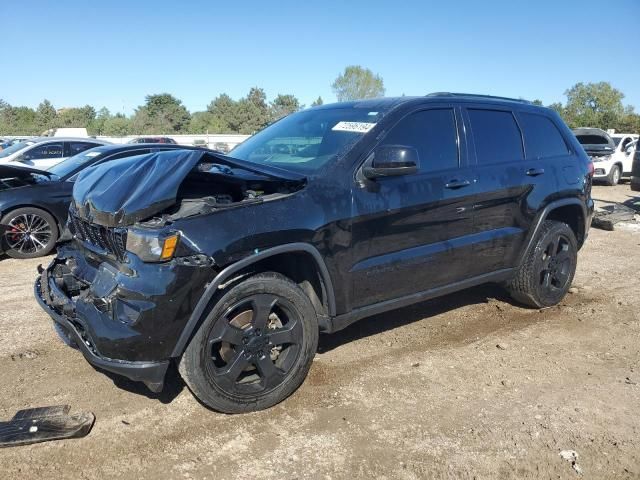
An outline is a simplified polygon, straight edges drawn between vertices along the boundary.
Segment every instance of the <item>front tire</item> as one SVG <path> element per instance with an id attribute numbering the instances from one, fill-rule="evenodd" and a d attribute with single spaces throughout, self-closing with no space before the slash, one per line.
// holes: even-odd
<path id="1" fill-rule="evenodd" d="M 609 186 L 613 186 L 617 185 L 620 181 L 621 177 L 621 170 L 619 166 L 617 165 L 613 165 L 606 179 L 606 184 Z"/>
<path id="2" fill-rule="evenodd" d="M 34 207 L 25 207 L 11 211 L 1 219 L 0 223 L 9 227 L 2 237 L 1 242 L 2 249 L 8 256 L 18 259 L 36 258 L 49 254 L 54 248 L 58 239 L 59 233 L 56 221 L 48 212 Z"/>
<path id="3" fill-rule="evenodd" d="M 512 297 L 520 303 L 537 308 L 543 308 L 558 304 L 564 297 L 570 288 L 575 272 L 577 264 L 577 242 L 573 230 L 565 223 L 547 220 L 543 224 L 532 248 L 517 271 L 516 276 L 509 283 L 507 287 Z"/>
<path id="4" fill-rule="evenodd" d="M 204 404 L 216 410 L 226 413 L 240 413 L 268 408 L 284 400 L 299 387 L 307 375 L 317 348 L 319 334 L 315 309 L 310 300 L 297 284 L 277 273 L 262 273 L 251 277 L 232 287 L 215 303 L 186 349 L 179 365 L 180 374 L 194 395 Z"/>

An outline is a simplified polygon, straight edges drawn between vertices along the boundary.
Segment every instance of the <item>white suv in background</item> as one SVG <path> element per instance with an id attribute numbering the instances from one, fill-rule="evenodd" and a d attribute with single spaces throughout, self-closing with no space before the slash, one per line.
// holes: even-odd
<path id="1" fill-rule="evenodd" d="M 632 167 L 633 155 L 629 147 L 638 137 L 638 135 L 630 134 L 616 134 L 610 135 L 603 130 L 596 128 L 578 128 L 573 131 L 581 144 L 594 163 L 594 181 L 603 181 L 608 185 L 617 185 L 623 176 L 630 176 Z"/>

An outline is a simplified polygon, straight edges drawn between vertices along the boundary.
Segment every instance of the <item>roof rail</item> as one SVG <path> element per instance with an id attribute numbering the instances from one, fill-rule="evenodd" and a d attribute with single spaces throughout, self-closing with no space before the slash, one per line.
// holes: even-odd
<path id="1" fill-rule="evenodd" d="M 443 92 L 434 92 L 426 95 L 426 97 L 444 96 L 461 97 L 466 97 L 482 99 L 489 99 L 504 100 L 518 102 L 522 103 L 531 104 L 532 102 L 528 100 L 519 98 L 519 99 L 508 97 L 478 94 L 461 93 Z"/>

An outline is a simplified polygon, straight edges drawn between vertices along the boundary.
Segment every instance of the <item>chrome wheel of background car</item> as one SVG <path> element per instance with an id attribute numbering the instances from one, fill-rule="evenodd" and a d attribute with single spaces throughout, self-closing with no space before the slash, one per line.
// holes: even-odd
<path id="1" fill-rule="evenodd" d="M 616 185 L 619 183 L 620 177 L 620 172 L 618 168 L 615 168 L 613 172 L 612 173 L 612 182 L 615 186 Z"/>
<path id="2" fill-rule="evenodd" d="M 49 244 L 53 234 L 52 228 L 48 221 L 33 212 L 26 214 L 21 214 L 9 220 L 7 224 L 8 229 L 5 233 L 5 239 L 7 246 L 11 249 L 24 254 L 29 254 L 39 252 L 46 249 Z"/>
<path id="3" fill-rule="evenodd" d="M 207 367 L 211 379 L 226 391 L 240 396 L 266 393 L 283 383 L 293 367 L 300 352 L 302 340 L 302 323 L 295 313 L 295 308 L 285 299 L 276 295 L 264 293 L 250 296 L 233 305 L 215 324 L 208 336 L 208 350 L 210 357 Z"/>
<path id="4" fill-rule="evenodd" d="M 551 240 L 543 250 L 540 277 L 540 284 L 542 289 L 548 293 L 554 293 L 559 290 L 564 290 L 571 279 L 572 269 L 572 264 L 571 243 L 567 237 L 563 235 L 558 235 Z"/>

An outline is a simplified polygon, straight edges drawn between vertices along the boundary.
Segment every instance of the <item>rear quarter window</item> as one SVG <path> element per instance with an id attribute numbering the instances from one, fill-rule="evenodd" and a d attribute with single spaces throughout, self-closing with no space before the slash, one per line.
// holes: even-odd
<path id="1" fill-rule="evenodd" d="M 543 115 L 538 114 L 519 112 L 518 119 L 523 132 L 526 156 L 527 159 L 547 158 L 552 157 L 561 156 L 569 154 L 569 150 L 560 132 L 551 119 Z"/>
<path id="2" fill-rule="evenodd" d="M 479 165 L 497 164 L 518 161 L 522 161 L 524 156 L 520 131 L 513 115 L 510 111 L 483 109 L 467 109 L 471 126 L 477 161 Z"/>

